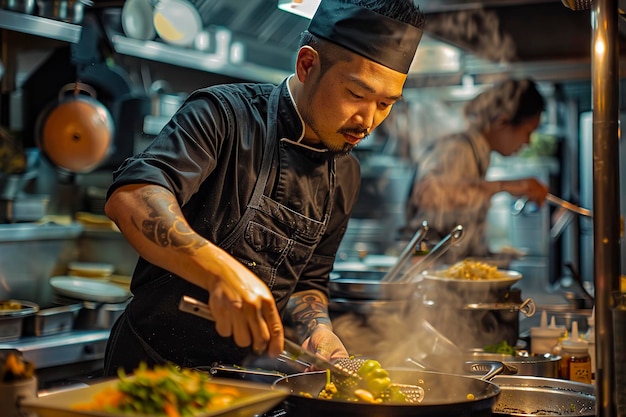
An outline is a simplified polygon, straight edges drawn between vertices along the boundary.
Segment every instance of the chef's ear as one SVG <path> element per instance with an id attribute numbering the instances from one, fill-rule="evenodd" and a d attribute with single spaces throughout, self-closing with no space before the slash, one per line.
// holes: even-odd
<path id="1" fill-rule="evenodd" d="M 297 55 L 295 67 L 295 72 L 297 77 L 300 82 L 304 82 L 306 78 L 310 76 L 312 71 L 316 68 L 319 72 L 319 53 L 314 49 L 310 46 L 307 45 L 300 48 Z"/>

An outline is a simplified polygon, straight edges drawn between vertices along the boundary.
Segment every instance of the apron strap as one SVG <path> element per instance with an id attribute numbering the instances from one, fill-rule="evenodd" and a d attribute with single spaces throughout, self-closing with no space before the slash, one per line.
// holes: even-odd
<path id="1" fill-rule="evenodd" d="M 277 119 L 279 96 L 281 89 L 281 84 L 272 91 L 269 101 L 266 125 L 266 145 L 260 170 L 257 178 L 252 196 L 243 214 L 234 228 L 229 235 L 224 238 L 219 244 L 220 247 L 225 248 L 233 244 L 243 232 L 247 224 L 254 214 L 254 210 L 251 207 L 259 206 L 261 198 L 264 192 L 271 169 L 272 162 L 277 146 Z"/>

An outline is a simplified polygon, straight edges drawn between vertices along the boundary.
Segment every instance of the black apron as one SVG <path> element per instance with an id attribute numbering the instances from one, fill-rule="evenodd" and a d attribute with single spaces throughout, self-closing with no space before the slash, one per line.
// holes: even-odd
<path id="1" fill-rule="evenodd" d="M 284 308 L 297 282 L 298 277 L 310 259 L 326 230 L 333 205 L 336 180 L 335 158 L 325 156 L 312 163 L 303 151 L 288 141 L 277 141 L 277 118 L 280 87 L 276 87 L 270 96 L 268 108 L 265 149 L 259 174 L 250 200 L 236 227 L 218 245 L 224 249 L 258 275 L 270 288 L 280 310 Z M 214 324 L 203 319 L 180 312 L 177 307 L 181 296 L 186 294 L 202 299 L 207 297 L 207 292 L 172 274 L 167 274 L 142 287 L 141 291 L 146 291 L 153 302 L 150 307 L 155 313 L 141 314 L 140 321 L 135 319 L 131 304 L 112 328 L 105 359 L 105 374 L 114 376 L 120 366 L 130 373 L 142 360 L 149 365 L 171 362 L 188 367 L 206 366 L 216 362 L 239 364 L 250 354 L 250 348 L 238 348 L 230 338 L 223 338 L 215 332 Z M 278 168 L 274 163 L 280 163 L 280 174 L 277 180 L 277 189 L 289 189 L 288 181 L 294 181 L 292 167 L 309 168 L 306 164 L 312 164 L 313 175 L 324 176 L 328 184 L 329 191 L 325 199 L 325 206 L 319 210 L 320 220 L 306 217 L 268 197 L 264 191 L 273 189 L 273 184 L 268 184 L 271 172 Z M 305 190 L 304 194 L 312 198 L 316 190 Z M 172 329 L 166 337 L 163 333 L 163 329 Z"/>

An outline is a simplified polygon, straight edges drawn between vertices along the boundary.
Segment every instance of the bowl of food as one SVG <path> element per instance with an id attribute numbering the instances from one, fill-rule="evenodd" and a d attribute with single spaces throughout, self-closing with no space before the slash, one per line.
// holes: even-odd
<path id="1" fill-rule="evenodd" d="M 465 292 L 489 292 L 495 290 L 506 290 L 519 281 L 522 277 L 521 272 L 500 269 L 496 266 L 483 262 L 473 260 L 465 259 L 447 268 L 438 270 L 427 270 L 422 273 L 423 277 L 424 283 L 432 287 L 444 287 L 451 290 L 457 290 Z"/>

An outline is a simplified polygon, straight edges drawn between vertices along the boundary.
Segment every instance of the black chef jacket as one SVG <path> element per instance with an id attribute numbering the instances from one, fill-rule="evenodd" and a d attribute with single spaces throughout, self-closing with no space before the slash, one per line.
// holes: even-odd
<path id="1" fill-rule="evenodd" d="M 274 150 L 263 195 L 272 201 L 271 212 L 277 208 L 285 214 L 266 231 L 256 218 L 245 228 L 241 238 L 250 252 L 255 252 L 252 260 L 236 252 L 239 244 L 224 247 L 269 285 L 281 312 L 294 291 L 316 289 L 328 294 L 327 283 L 337 250 L 358 194 L 360 175 L 358 162 L 352 155 L 336 156 L 295 143 L 302 135 L 303 125 L 291 99 L 286 82 L 277 87 L 267 84 L 233 84 L 208 87 L 194 92 L 145 151 L 126 160 L 116 172 L 109 193 L 126 184 L 144 183 L 162 185 L 176 196 L 186 218 L 195 231 L 216 244 L 228 241 L 248 207 L 261 169 L 263 156 L 269 148 Z M 159 357 L 186 366 L 206 365 L 216 361 L 238 363 L 248 354 L 248 349 L 240 349 L 231 341 L 217 336 L 213 323 L 178 311 L 177 304 L 183 294 L 203 300 L 209 298 L 206 291 L 140 258 L 131 283 L 132 299 L 123 317 L 141 343 Z M 275 233 L 286 233 L 310 253 L 278 267 L 282 246 Z M 307 241 L 306 234 L 299 231 L 297 218 L 307 219 L 305 230 L 310 224 L 323 226 L 320 238 Z M 270 93 L 276 88 L 276 116 L 268 118 Z M 276 137 L 266 137 L 274 128 Z"/>

